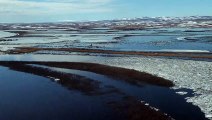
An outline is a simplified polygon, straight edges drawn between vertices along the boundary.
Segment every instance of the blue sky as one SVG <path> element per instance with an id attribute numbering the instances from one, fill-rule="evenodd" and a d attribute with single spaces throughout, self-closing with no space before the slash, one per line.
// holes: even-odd
<path id="1" fill-rule="evenodd" d="M 152 17 L 161 16 L 182 16 L 203 15 L 207 15 L 212 16 L 212 0 L 0 0 L 0 23 L 11 22 L 49 22 L 72 21 L 97 20 L 108 19 L 131 18 L 137 17 L 148 16 Z"/>

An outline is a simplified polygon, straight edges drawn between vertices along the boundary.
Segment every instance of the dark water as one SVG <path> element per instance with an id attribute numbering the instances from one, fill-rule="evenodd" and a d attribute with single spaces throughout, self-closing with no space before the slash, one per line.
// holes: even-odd
<path id="1" fill-rule="evenodd" d="M 56 83 L 46 78 L 20 72 L 13 71 L 8 69 L 4 67 L 0 67 L 0 95 L 1 93 L 0 100 L 0 119 L 3 120 L 71 120 L 94 120 L 92 119 L 100 120 L 119 119 L 111 112 L 111 108 L 105 106 L 103 101 L 101 97 L 91 97 L 84 95 L 79 92 L 75 91 L 71 91 Z"/>
<path id="2" fill-rule="evenodd" d="M 156 86 L 144 84 L 142 87 L 138 86 L 131 85 L 127 83 L 115 80 L 111 78 L 109 78 L 105 76 L 89 72 L 82 71 L 76 70 L 72 70 L 56 68 L 53 68 L 53 69 L 64 72 L 76 74 L 88 77 L 98 81 L 100 81 L 105 85 L 110 85 L 115 87 L 128 94 L 129 95 L 134 96 L 139 100 L 140 100 L 144 101 L 148 103 L 152 106 L 158 108 L 164 112 L 167 113 L 177 120 L 184 120 L 182 119 L 191 120 L 197 120 L 204 119 L 204 115 L 200 110 L 198 107 L 194 106 L 190 103 L 187 103 L 185 99 L 186 97 L 190 97 L 194 96 L 193 91 L 188 89 L 182 89 L 174 90 L 163 87 Z M 187 94 L 183 96 L 175 94 L 180 91 L 181 91 L 187 92 Z"/>
<path id="3" fill-rule="evenodd" d="M 90 96 L 83 94 L 79 91 L 67 89 L 65 84 L 60 84 L 49 79 L 30 74 L 20 72 L 12 71 L 5 67 L 0 67 L 0 73 L 1 71 L 0 80 L 0 120 L 26 120 L 30 119 L 35 120 L 47 119 L 54 120 L 90 120 L 102 120 L 123 119 L 119 116 L 113 113 L 113 109 L 105 104 L 107 102 L 111 100 L 117 100 L 121 99 L 122 95 L 116 93 L 97 96 Z M 104 89 L 108 86 L 114 87 L 126 95 L 135 97 L 139 101 L 144 101 L 154 107 L 159 109 L 164 112 L 167 113 L 177 120 L 201 120 L 205 119 L 204 115 L 199 108 L 191 104 L 186 102 L 184 98 L 189 96 L 193 96 L 193 91 L 185 89 L 179 90 L 188 92 L 188 94 L 184 96 L 177 95 L 175 90 L 172 90 L 167 88 L 149 85 L 144 84 L 142 87 L 133 85 L 101 75 L 89 72 L 74 70 L 55 68 L 51 68 L 52 70 L 84 76 L 100 82 L 100 88 Z"/>

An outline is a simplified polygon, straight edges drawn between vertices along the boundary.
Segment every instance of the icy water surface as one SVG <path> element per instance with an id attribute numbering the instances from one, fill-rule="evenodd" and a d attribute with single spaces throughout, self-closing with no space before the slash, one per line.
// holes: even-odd
<path id="1" fill-rule="evenodd" d="M 55 54 L 57 55 L 50 55 L 48 51 L 43 51 L 42 54 L 38 53 L 39 54 L 31 54 L 13 55 L 0 55 L 0 61 L 44 61 L 48 62 L 52 61 L 57 62 L 91 62 L 95 63 L 95 62 L 99 63 L 100 62 L 107 63 L 107 61 L 112 61 L 114 57 L 116 61 L 117 59 L 121 61 L 121 59 L 126 59 L 126 58 L 130 61 L 134 59 L 145 58 L 152 58 L 150 57 L 137 56 L 117 55 L 97 54 L 86 54 L 72 53 L 74 54 L 63 52 L 59 52 L 59 54 L 56 52 Z M 203 61 L 207 61 L 211 62 L 212 60 L 210 59 L 200 59 L 182 58 L 171 57 L 166 59 L 171 59 L 188 60 Z M 164 57 L 155 57 L 154 59 L 160 58 L 165 59 Z M 55 52 L 51 53 L 54 54 L 54 53 Z M 67 55 L 62 55 L 65 54 Z M 108 64 L 110 64 L 109 62 Z"/>
<path id="2" fill-rule="evenodd" d="M 0 55 L 0 61 L 50 61 L 67 62 L 72 62 L 76 61 L 81 62 L 90 61 L 94 61 L 98 59 L 99 60 L 108 59 L 108 57 L 97 57 L 76 55 L 34 55 L 26 54 L 24 55 Z"/>
<path id="3" fill-rule="evenodd" d="M 0 38 L 8 37 L 13 36 L 16 34 L 8 32 L 0 31 Z"/>
<path id="4" fill-rule="evenodd" d="M 68 48 L 89 48 L 96 49 L 117 50 L 121 50 L 126 51 L 130 50 L 135 51 L 187 51 L 212 52 L 212 30 L 204 28 L 195 28 L 191 29 L 185 28 L 164 28 L 162 29 L 151 29 L 132 31 L 120 31 L 98 30 L 93 31 L 91 30 L 77 31 L 55 30 L 38 31 L 34 30 L 29 31 L 25 34 L 21 36 L 14 37 L 8 38 L 4 38 L 3 37 L 4 41 L 0 41 L 0 47 L 7 47 L 16 45 L 21 47 L 22 46 L 46 47 L 59 48 L 57 47 Z M 14 32 L 13 30 L 8 32 Z"/>

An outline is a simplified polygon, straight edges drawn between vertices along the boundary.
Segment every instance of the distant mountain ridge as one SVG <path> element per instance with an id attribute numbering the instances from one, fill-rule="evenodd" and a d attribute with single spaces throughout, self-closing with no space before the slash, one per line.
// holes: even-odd
<path id="1" fill-rule="evenodd" d="M 84 29 L 103 28 L 107 28 L 121 30 L 137 30 L 150 28 L 154 28 L 173 27 L 186 27 L 205 28 L 212 28 L 212 16 L 188 16 L 184 17 L 148 17 L 132 18 L 128 18 L 109 20 L 90 21 L 76 22 L 66 22 L 46 23 L 28 23 L 0 24 L 0 30 L 17 29 L 68 29 L 72 30 L 79 29 Z"/>

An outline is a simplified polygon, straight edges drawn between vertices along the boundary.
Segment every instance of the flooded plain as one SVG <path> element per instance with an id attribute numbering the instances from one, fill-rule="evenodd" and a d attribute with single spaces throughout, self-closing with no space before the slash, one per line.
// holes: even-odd
<path id="1" fill-rule="evenodd" d="M 46 47 L 55 48 L 78 48 L 101 49 L 109 50 L 132 51 L 182 51 L 189 52 L 187 51 L 193 52 L 191 51 L 198 52 L 212 52 L 212 46 L 211 42 L 212 36 L 212 31 L 209 29 L 201 29 L 171 28 L 163 29 L 151 29 L 136 31 L 119 31 L 99 30 L 68 31 L 66 30 L 48 30 L 44 31 L 28 30 L 23 31 L 13 30 L 9 30 L 4 34 L 8 34 L 16 33 L 17 35 L 11 37 L 9 36 L 5 38 L 3 34 L 2 40 L 0 40 L 0 50 L 4 50 L 7 48 L 11 48 L 11 46 L 26 46 L 46 48 Z"/>
<path id="2" fill-rule="evenodd" d="M 206 90 L 199 89 L 193 86 L 198 79 L 203 77 L 201 72 L 197 77 L 190 75 L 191 78 L 194 77 L 194 83 L 189 87 L 191 79 L 184 79 L 185 82 L 179 83 L 178 77 L 185 75 L 186 71 L 179 72 L 177 68 L 175 71 L 171 67 L 179 68 L 179 70 L 188 69 L 194 72 L 195 66 L 188 64 L 181 66 L 185 63 L 198 63 L 198 65 L 208 65 L 203 71 L 206 75 L 205 69 L 210 69 L 211 63 L 212 41 L 212 30 L 206 28 L 202 29 L 172 28 L 162 28 L 160 29 L 151 29 L 128 31 L 123 31 L 106 29 L 80 30 L 53 29 L 47 30 L 6 30 L 0 32 L 0 90 L 2 95 L 0 99 L 1 106 L 0 111 L 0 119 L 9 120 L 14 119 L 19 120 L 32 119 L 36 120 L 41 119 L 66 120 L 74 119 L 75 120 L 94 119 L 109 120 L 125 119 L 129 120 L 144 119 L 172 119 L 180 120 L 184 119 L 191 120 L 203 120 L 211 114 L 209 103 L 203 102 L 203 106 L 194 101 L 188 102 L 189 98 L 201 97 L 201 95 L 206 95 Z M 80 70 L 61 67 L 40 65 L 40 63 L 26 64 L 25 61 L 32 62 L 60 62 L 57 64 L 64 62 L 70 63 L 71 62 L 96 63 L 113 67 L 122 67 L 131 70 L 138 70 L 135 72 L 145 72 L 153 75 L 152 80 L 156 77 L 162 77 L 176 85 L 175 88 L 142 82 L 138 84 L 129 83 L 132 79 L 125 80 L 121 78 L 90 71 L 85 71 L 93 67 L 83 66 Z M 152 55 L 134 54 L 128 54 L 135 52 L 150 52 Z M 169 66 L 169 72 L 176 73 L 171 76 L 167 75 L 167 68 L 162 66 Z M 32 49 L 38 49 L 34 51 L 25 51 L 20 48 L 25 47 Z M 17 64 L 5 64 L 5 62 L 12 62 L 21 62 Z M 211 74 L 207 72 L 207 81 Z M 71 48 L 62 51 L 61 48 Z M 173 59 L 172 53 L 177 55 Z M 135 74 L 128 74 L 129 78 Z M 185 57 L 185 55 L 193 55 L 190 57 Z M 201 59 L 193 59 L 194 56 Z M 162 55 L 155 55 L 157 51 L 157 54 L 162 53 Z M 203 109 L 205 104 L 207 109 Z M 25 52 L 16 52 L 19 50 Z M 160 63 L 164 60 L 164 64 Z M 179 59 L 178 55 L 181 55 Z"/>

